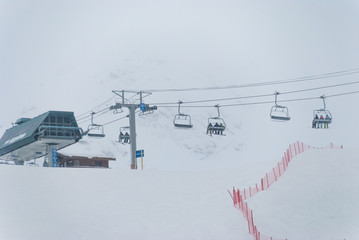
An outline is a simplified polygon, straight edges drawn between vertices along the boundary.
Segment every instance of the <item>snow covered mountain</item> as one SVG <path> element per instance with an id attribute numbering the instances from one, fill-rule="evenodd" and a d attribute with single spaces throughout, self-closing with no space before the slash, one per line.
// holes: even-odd
<path id="1" fill-rule="evenodd" d="M 2 177 L 1 192 L 9 198 L 2 198 L 1 206 L 12 206 L 0 218 L 0 230 L 11 229 L 2 235 L 4 239 L 26 239 L 28 231 L 37 239 L 45 239 L 62 224 L 70 230 L 57 239 L 96 239 L 100 238 L 149 239 L 219 239 L 249 239 L 244 221 L 233 207 L 226 191 L 234 185 L 248 186 L 254 183 L 276 164 L 289 144 L 298 140 L 314 146 L 324 146 L 331 142 L 344 145 L 345 149 L 358 150 L 357 138 L 359 113 L 354 107 L 359 95 L 355 94 L 327 98 L 326 103 L 333 116 L 333 123 L 329 129 L 311 129 L 313 110 L 324 107 L 320 95 L 334 95 L 358 90 L 357 72 L 329 78 L 326 74 L 351 69 L 357 69 L 359 65 L 358 50 L 359 34 L 357 30 L 359 5 L 354 1 L 343 2 L 301 1 L 289 2 L 281 0 L 252 2 L 244 1 L 161 1 L 71 1 L 52 2 L 44 1 L 0 1 L 0 106 L 3 111 L 0 120 L 0 136 L 19 118 L 37 116 L 49 110 L 74 111 L 80 126 L 85 130 L 90 123 L 90 111 L 99 112 L 115 104 L 116 98 L 111 90 L 152 90 L 206 88 L 217 87 L 217 90 L 185 91 L 154 91 L 144 102 L 159 107 L 152 115 L 137 116 L 137 149 L 145 149 L 144 172 L 130 172 L 129 146 L 117 142 L 120 127 L 128 126 L 127 110 L 120 114 L 114 114 L 110 111 L 93 119 L 99 124 L 105 124 L 106 138 L 93 140 L 87 137 L 62 151 L 116 156 L 116 162 L 111 162 L 109 171 L 89 171 L 70 169 L 19 168 L 1 165 Z M 269 111 L 274 102 L 274 96 L 220 101 L 209 100 L 271 94 L 276 91 L 297 93 L 278 96 L 279 100 L 311 98 L 307 100 L 284 102 L 289 109 L 291 121 L 284 123 L 274 122 L 269 119 Z M 228 125 L 224 136 L 208 136 L 205 132 L 209 117 L 218 115 L 214 105 L 262 102 L 273 102 L 265 104 L 220 107 L 221 115 Z M 203 101 L 195 104 L 206 107 L 193 108 L 183 103 L 182 111 L 192 116 L 193 129 L 186 130 L 175 129 L 172 122 L 177 110 L 176 105 L 158 103 L 175 103 L 179 100 L 184 102 Z M 316 79 L 296 83 L 225 89 L 219 87 L 293 79 L 315 75 L 322 75 Z M 105 221 L 100 225 L 104 230 L 91 230 L 85 226 L 87 218 L 93 221 L 102 217 Z M 152 224 L 148 224 L 161 206 L 175 200 L 178 204 L 164 209 Z M 29 224 L 16 235 L 11 235 L 18 220 Z M 211 217 L 205 214 L 208 208 L 217 208 L 221 205 L 226 213 L 211 212 Z M 150 209 L 140 222 L 148 229 L 141 229 L 135 222 L 144 212 L 144 208 Z M 180 224 L 169 213 L 182 208 L 187 210 L 179 214 Z M 40 223 L 49 229 L 42 234 L 36 223 Z M 178 232 L 178 226 L 186 234 L 167 237 Z M 202 228 L 208 219 L 217 220 Z M 16 206 L 22 207 L 12 218 Z M 96 206 L 100 199 L 106 207 Z M 44 220 L 52 215 L 53 223 Z M 120 215 L 120 228 L 115 224 Z M 83 199 L 91 199 L 81 207 Z M 78 183 L 70 188 L 65 188 L 73 182 Z M 184 224 L 194 218 L 194 224 Z M 188 192 L 184 190 L 196 182 Z M 58 190 L 46 192 L 51 187 Z M 344 87 L 338 85 L 352 82 Z M 57 202 L 55 207 L 48 202 Z M 96 183 L 93 178 L 102 179 Z M 68 207 L 73 201 L 75 207 Z"/>
<path id="2" fill-rule="evenodd" d="M 38 1 L 34 4 L 22 2 L 14 3 L 2 2 L 0 31 L 4 33 L 0 43 L 1 57 L 0 72 L 2 108 L 6 112 L 1 119 L 1 133 L 20 117 L 33 117 L 49 110 L 62 110 L 73 111 L 78 116 L 88 111 L 86 121 L 79 121 L 85 130 L 90 123 L 89 111 L 98 111 L 115 104 L 115 99 L 97 107 L 102 103 L 114 96 L 112 90 L 135 90 L 207 87 L 216 87 L 273 81 L 333 72 L 357 67 L 359 61 L 355 54 L 357 34 L 353 22 L 358 22 L 356 3 L 333 3 L 326 5 L 296 2 L 290 5 L 284 1 L 254 3 L 226 1 L 222 4 L 207 1 L 181 2 L 172 5 L 162 1 L 156 1 L 150 4 L 137 1 L 128 4 L 123 2 L 89 3 L 76 2 L 52 3 Z M 288 124 L 271 123 L 268 116 L 271 104 L 220 108 L 228 127 L 227 136 L 223 138 L 210 138 L 204 135 L 208 117 L 217 115 L 215 108 L 187 108 L 184 104 L 182 110 L 192 116 L 194 127 L 190 132 L 173 130 L 172 122 L 178 108 L 161 107 L 152 115 L 138 119 L 138 147 L 146 150 L 149 166 L 154 161 L 162 161 L 155 166 L 165 166 L 162 159 L 177 158 L 173 166 L 180 167 L 184 158 L 197 165 L 198 159 L 222 158 L 222 163 L 235 161 L 233 157 L 247 158 L 259 147 L 268 146 L 267 151 L 263 151 L 256 157 L 278 156 L 288 143 L 299 140 L 316 145 L 324 145 L 331 141 L 354 147 L 358 128 L 355 120 L 359 117 L 357 111 L 347 111 L 347 106 L 358 100 L 357 94 L 327 99 L 327 106 L 332 112 L 334 118 L 332 131 L 311 131 L 312 110 L 322 107 L 321 99 L 286 103 L 293 119 Z M 146 103 L 183 102 L 202 100 L 258 95 L 312 88 L 357 80 L 357 73 L 345 76 L 293 84 L 211 91 L 157 92 L 145 99 Z M 352 91 L 355 85 L 299 93 L 285 97 L 290 99 L 322 96 Z M 117 140 L 120 126 L 128 126 L 128 121 L 124 119 L 106 126 L 107 140 Z M 274 97 L 209 102 L 202 105 L 228 104 L 261 101 L 274 101 Z M 108 113 L 95 119 L 97 123 L 106 123 L 127 114 L 117 115 Z M 346 16 L 334 22 L 329 12 L 334 9 L 340 15 Z M 128 148 L 123 147 L 115 156 L 125 156 Z M 274 147 L 270 142 L 276 142 Z"/>

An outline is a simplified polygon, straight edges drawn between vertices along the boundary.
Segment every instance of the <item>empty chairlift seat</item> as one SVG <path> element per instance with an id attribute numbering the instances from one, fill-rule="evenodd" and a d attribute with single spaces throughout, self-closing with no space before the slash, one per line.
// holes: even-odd
<path id="1" fill-rule="evenodd" d="M 103 126 L 94 124 L 92 124 L 88 127 L 88 131 L 89 131 L 87 135 L 90 137 L 102 138 L 105 137 L 104 130 Z"/>
<path id="2" fill-rule="evenodd" d="M 98 138 L 102 138 L 105 137 L 104 130 L 104 129 L 103 125 L 95 124 L 93 121 L 93 117 L 95 113 L 93 112 L 91 112 L 91 123 L 88 127 L 87 131 L 87 135 L 90 137 Z"/>
<path id="3" fill-rule="evenodd" d="M 187 129 L 192 128 L 193 126 L 191 120 L 191 116 L 187 114 L 181 113 L 180 110 L 180 106 L 182 103 L 182 101 L 179 101 L 178 104 L 178 114 L 176 114 L 173 121 L 174 127 L 178 128 Z"/>
<path id="4" fill-rule="evenodd" d="M 191 122 L 191 116 L 186 114 L 178 113 L 180 114 L 176 114 L 174 118 L 173 123 L 176 128 L 192 128 L 193 126 Z"/>
<path id="5" fill-rule="evenodd" d="M 289 111 L 287 107 L 278 105 L 272 107 L 270 112 L 270 116 L 272 120 L 283 121 L 289 121 L 291 119 L 289 115 Z"/>
<path id="6" fill-rule="evenodd" d="M 275 105 L 271 107 L 270 115 L 271 119 L 277 121 L 288 121 L 291 119 L 289 115 L 289 111 L 287 107 L 286 106 L 282 106 L 277 104 L 277 95 L 281 94 L 279 92 L 275 92 Z"/>

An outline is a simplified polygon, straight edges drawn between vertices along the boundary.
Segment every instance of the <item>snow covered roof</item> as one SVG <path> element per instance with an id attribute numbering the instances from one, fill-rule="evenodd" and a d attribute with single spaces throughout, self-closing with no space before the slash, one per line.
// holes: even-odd
<path id="1" fill-rule="evenodd" d="M 118 148 L 117 147 L 118 143 L 114 141 L 109 140 L 105 138 L 101 139 L 92 139 L 89 137 L 85 137 L 77 143 L 70 146 L 66 148 L 60 150 L 59 153 L 68 156 L 81 156 L 89 158 L 99 157 L 104 158 L 116 158 L 116 152 L 118 152 Z"/>

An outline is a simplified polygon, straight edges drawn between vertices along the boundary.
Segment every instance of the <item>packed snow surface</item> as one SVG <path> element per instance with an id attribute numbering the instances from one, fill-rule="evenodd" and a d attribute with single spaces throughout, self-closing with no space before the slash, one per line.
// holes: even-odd
<path id="1" fill-rule="evenodd" d="M 247 224 L 239 210 L 233 207 L 233 203 L 227 190 L 233 187 L 248 186 L 255 182 L 252 176 L 258 171 L 255 167 L 247 169 L 246 174 L 239 168 L 223 170 L 189 171 L 126 170 L 120 169 L 83 169 L 47 168 L 24 166 L 0 165 L 0 206 L 0 239 L 94 239 L 253 239 L 248 233 Z M 254 213 L 255 223 L 260 231 L 266 235 L 286 239 L 357 239 L 359 235 L 359 179 L 357 173 L 359 169 L 357 150 L 310 150 L 293 159 L 284 175 L 266 191 L 261 192 L 248 201 Z"/>
<path id="2" fill-rule="evenodd" d="M 14 240 L 19 239 L 84 239 L 88 240 L 107 239 L 236 239 L 251 239 L 247 232 L 245 222 L 239 212 L 234 209 L 227 190 L 237 179 L 236 174 L 225 172 L 196 172 L 129 171 L 110 169 L 77 169 L 26 167 L 0 165 L 0 190 L 1 194 L 0 203 L 0 239 Z"/>

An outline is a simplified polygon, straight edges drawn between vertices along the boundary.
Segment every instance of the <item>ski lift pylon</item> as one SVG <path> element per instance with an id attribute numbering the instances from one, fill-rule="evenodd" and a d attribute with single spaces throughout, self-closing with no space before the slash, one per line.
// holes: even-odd
<path id="1" fill-rule="evenodd" d="M 271 107 L 270 116 L 272 120 L 281 121 L 288 121 L 291 119 L 289 115 L 289 111 L 287 107 L 286 106 L 282 106 L 277 104 L 277 97 L 280 93 L 276 91 L 274 94 L 275 94 L 275 105 Z"/>
<path id="2" fill-rule="evenodd" d="M 95 113 L 96 112 L 91 112 L 91 123 L 88 127 L 87 134 L 89 137 L 103 138 L 104 136 L 105 138 L 104 129 L 103 125 L 95 124 L 93 121 L 93 117 Z"/>
<path id="3" fill-rule="evenodd" d="M 184 129 L 188 128 L 192 128 L 193 126 L 191 122 L 191 116 L 187 114 L 181 113 L 180 108 L 180 106 L 183 102 L 179 100 L 178 103 L 178 114 L 176 114 L 174 118 L 173 123 L 176 128 L 180 128 Z"/>

